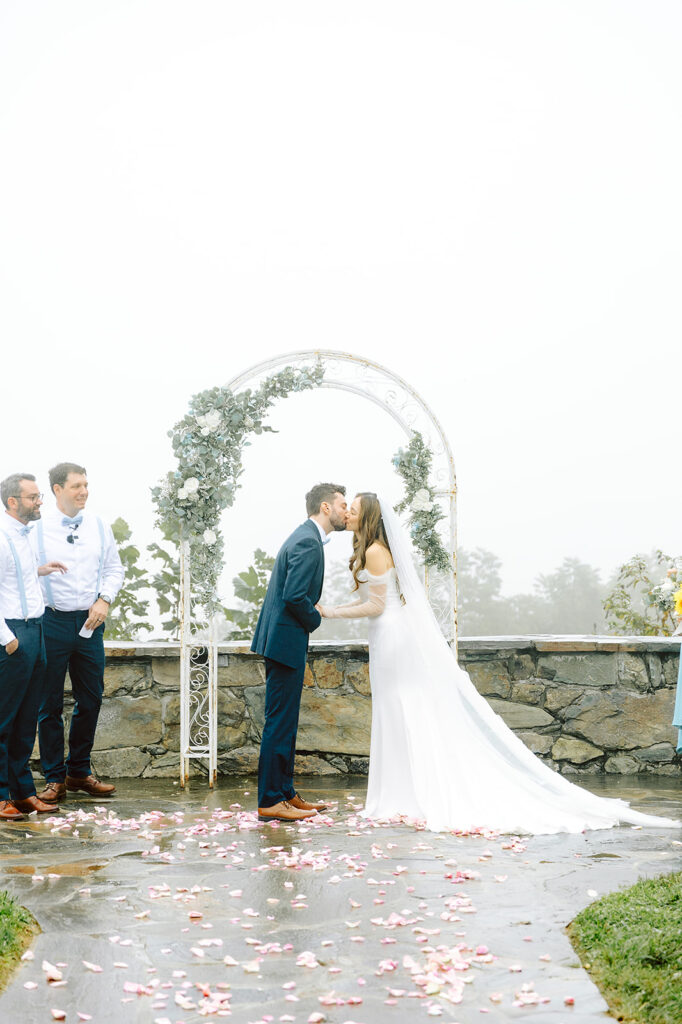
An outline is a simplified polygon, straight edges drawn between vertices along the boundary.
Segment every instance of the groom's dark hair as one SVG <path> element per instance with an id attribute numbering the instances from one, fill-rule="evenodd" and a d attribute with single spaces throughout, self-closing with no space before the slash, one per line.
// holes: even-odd
<path id="1" fill-rule="evenodd" d="M 324 502 L 331 503 L 337 493 L 345 496 L 347 489 L 343 486 L 330 483 L 321 483 L 314 486 L 305 496 L 307 515 L 310 516 L 319 513 L 321 504 Z"/>

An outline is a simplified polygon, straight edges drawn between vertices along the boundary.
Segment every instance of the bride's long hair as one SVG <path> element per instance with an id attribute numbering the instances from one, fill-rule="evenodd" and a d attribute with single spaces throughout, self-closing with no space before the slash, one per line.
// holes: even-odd
<path id="1" fill-rule="evenodd" d="M 358 589 L 360 582 L 358 578 L 359 572 L 365 568 L 367 549 L 374 543 L 379 543 L 391 553 L 382 517 L 379 499 L 374 492 L 359 492 L 355 497 L 361 499 L 358 528 L 354 535 L 353 544 L 353 552 L 349 561 L 349 567 L 355 583 L 354 590 Z"/>

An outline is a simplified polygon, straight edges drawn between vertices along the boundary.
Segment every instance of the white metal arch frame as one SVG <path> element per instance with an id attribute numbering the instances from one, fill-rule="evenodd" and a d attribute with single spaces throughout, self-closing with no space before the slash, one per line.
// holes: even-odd
<path id="1" fill-rule="evenodd" d="M 425 570 L 425 583 L 431 605 L 444 635 L 455 646 L 457 636 L 456 565 L 456 480 L 453 456 L 446 436 L 439 422 L 425 401 L 407 382 L 383 366 L 365 358 L 334 350 L 316 349 L 286 353 L 255 365 L 230 380 L 227 385 L 235 395 L 247 387 L 259 386 L 264 379 L 286 366 L 302 367 L 323 364 L 324 376 L 318 387 L 346 391 L 367 399 L 380 407 L 398 423 L 409 439 L 415 431 L 420 432 L 433 454 L 430 484 L 444 515 L 439 526 L 442 541 L 452 560 L 451 570 L 445 572 L 433 569 Z M 209 634 L 198 634 L 192 624 L 192 587 L 188 543 L 183 543 L 181 550 L 181 784 L 187 779 L 190 758 L 208 759 L 209 779 L 211 786 L 217 774 L 217 641 Z"/>

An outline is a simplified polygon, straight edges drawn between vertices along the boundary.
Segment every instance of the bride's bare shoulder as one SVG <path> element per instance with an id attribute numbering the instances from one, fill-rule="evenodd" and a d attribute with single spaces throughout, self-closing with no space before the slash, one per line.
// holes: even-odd
<path id="1" fill-rule="evenodd" d="M 383 574 L 393 567 L 393 560 L 389 550 L 380 543 L 376 542 L 368 547 L 366 551 L 366 569 L 371 575 L 378 576 Z"/>

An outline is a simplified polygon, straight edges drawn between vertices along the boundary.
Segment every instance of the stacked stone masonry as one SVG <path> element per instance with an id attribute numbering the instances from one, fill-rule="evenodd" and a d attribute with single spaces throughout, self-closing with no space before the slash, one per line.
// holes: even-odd
<path id="1" fill-rule="evenodd" d="M 532 751 L 565 775 L 647 773 L 670 776 L 681 774 L 682 761 L 675 753 L 677 731 L 671 726 L 681 641 L 668 638 L 525 637 L 461 639 L 457 657 L 483 696 Z M 145 644 L 107 643 L 105 695 L 93 756 L 94 771 L 105 777 L 178 777 L 179 771 L 180 709 L 178 644 Z M 371 712 L 367 646 L 363 643 L 340 646 L 311 646 L 303 693 L 298 736 L 297 770 L 302 774 L 367 773 Z M 219 771 L 226 774 L 249 774 L 256 771 L 265 697 L 264 661 L 239 644 L 226 644 L 219 655 Z M 66 729 L 72 705 L 67 679 Z"/>

